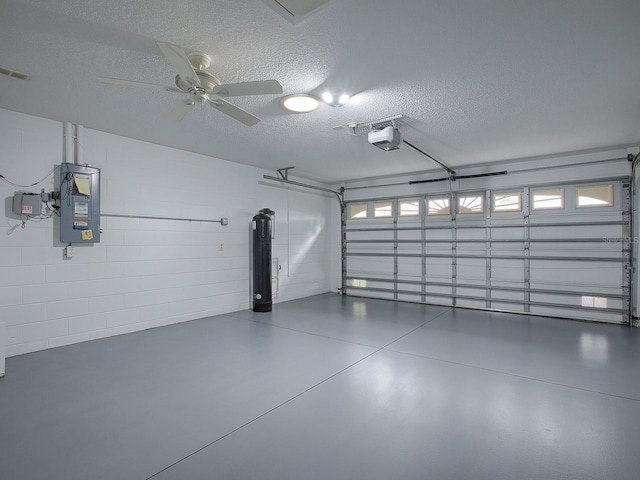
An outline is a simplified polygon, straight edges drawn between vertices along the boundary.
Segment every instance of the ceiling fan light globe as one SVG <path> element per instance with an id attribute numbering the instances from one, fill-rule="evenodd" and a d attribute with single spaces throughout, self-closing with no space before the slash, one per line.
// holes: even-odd
<path id="1" fill-rule="evenodd" d="M 318 108 L 319 104 L 317 98 L 306 94 L 291 94 L 293 95 L 288 95 L 282 98 L 281 104 L 286 110 L 298 113 L 308 113 Z"/>

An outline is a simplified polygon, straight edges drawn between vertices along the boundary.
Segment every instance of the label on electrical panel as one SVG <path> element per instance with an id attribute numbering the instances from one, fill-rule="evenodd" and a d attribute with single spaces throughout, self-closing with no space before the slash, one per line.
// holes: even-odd
<path id="1" fill-rule="evenodd" d="M 33 206 L 29 205 L 22 205 L 21 208 L 21 214 L 32 214 L 33 212 Z"/>
<path id="2" fill-rule="evenodd" d="M 89 215 L 89 203 L 85 202 L 74 202 L 74 217 L 88 217 Z"/>
<path id="3" fill-rule="evenodd" d="M 76 230 L 88 230 L 89 228 L 89 226 L 87 222 L 85 221 L 76 221 L 75 223 L 74 221 L 73 228 Z"/>
<path id="4" fill-rule="evenodd" d="M 84 230 L 81 232 L 82 240 L 92 240 L 93 238 L 92 230 L 90 229 L 88 230 Z"/>

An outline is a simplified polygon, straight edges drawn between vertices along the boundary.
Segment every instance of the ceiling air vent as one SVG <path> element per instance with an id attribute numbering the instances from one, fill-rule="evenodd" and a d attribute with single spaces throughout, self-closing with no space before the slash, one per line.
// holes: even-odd
<path id="1" fill-rule="evenodd" d="M 306 18 L 321 8 L 335 1 L 336 0 L 263 0 L 265 3 L 294 25 Z"/>
<path id="2" fill-rule="evenodd" d="M 16 78 L 23 80 L 29 80 L 31 79 L 31 75 L 18 72 L 8 69 L 1 67 L 0 68 L 0 74 Z"/>

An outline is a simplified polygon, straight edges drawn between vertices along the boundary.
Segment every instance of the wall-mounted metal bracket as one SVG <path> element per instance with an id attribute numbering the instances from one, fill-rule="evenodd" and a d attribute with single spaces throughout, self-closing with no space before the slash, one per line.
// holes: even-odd
<path id="1" fill-rule="evenodd" d="M 295 168 L 295 167 L 291 166 L 293 167 L 289 167 L 278 169 L 277 170 L 278 175 L 279 175 L 282 180 L 288 180 L 288 171 Z"/>
<path id="2" fill-rule="evenodd" d="M 397 114 L 384 118 L 367 122 L 364 122 L 356 124 L 352 127 L 353 134 L 361 134 L 368 133 L 374 130 L 379 130 L 387 127 L 392 125 L 395 129 L 397 125 L 397 120 L 399 120 L 404 116 L 401 114 Z"/>

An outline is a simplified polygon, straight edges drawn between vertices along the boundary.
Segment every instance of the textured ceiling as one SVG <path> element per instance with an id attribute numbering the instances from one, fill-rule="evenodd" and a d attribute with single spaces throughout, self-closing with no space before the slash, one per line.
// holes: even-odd
<path id="1" fill-rule="evenodd" d="M 0 108 L 81 124 L 87 127 L 272 170 L 295 165 L 295 175 L 329 182 L 358 178 L 431 170 L 435 165 L 406 146 L 388 153 L 369 145 L 365 136 L 353 136 L 332 127 L 350 122 L 365 122 L 403 113 L 400 129 L 406 139 L 451 167 L 640 143 L 640 0 L 335 0 L 294 26 L 260 0 L 200 0 L 123 2 L 119 0 L 1 0 L 0 5 L 0 66 L 33 75 L 29 82 L 0 75 Z M 310 114 L 289 114 L 280 107 L 280 95 L 228 99 L 263 120 L 250 128 L 202 104 L 178 123 L 165 117 L 182 97 L 174 93 L 99 83 L 95 78 L 101 76 L 172 85 L 174 72 L 155 44 L 156 40 L 182 45 L 187 51 L 200 50 L 213 56 L 211 71 L 225 83 L 273 78 L 281 82 L 285 93 L 319 93 L 326 87 L 348 90 L 354 98 L 340 109 L 325 105 Z"/>

